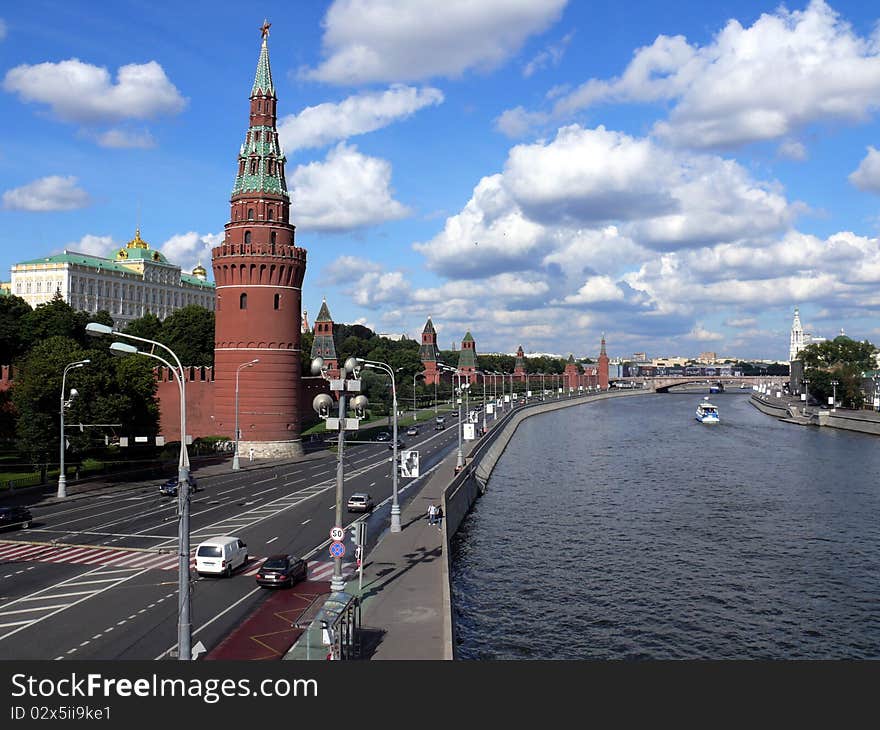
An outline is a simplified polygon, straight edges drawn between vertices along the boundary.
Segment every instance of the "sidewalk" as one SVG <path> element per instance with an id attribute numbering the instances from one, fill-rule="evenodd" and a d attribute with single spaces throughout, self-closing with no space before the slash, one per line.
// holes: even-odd
<path id="1" fill-rule="evenodd" d="M 448 579 L 443 552 L 445 531 L 427 523 L 428 504 L 441 505 L 443 491 L 454 478 L 456 455 L 454 450 L 431 474 L 421 489 L 401 511 L 401 533 L 386 532 L 378 544 L 367 557 L 364 569 L 361 622 L 364 658 L 403 660 L 419 659 L 440 660 L 451 657 L 451 638 L 444 627 L 452 609 L 442 587 Z M 347 592 L 357 594 L 358 584 L 356 575 L 347 585 Z M 466 453 L 477 442 L 464 445 Z"/>

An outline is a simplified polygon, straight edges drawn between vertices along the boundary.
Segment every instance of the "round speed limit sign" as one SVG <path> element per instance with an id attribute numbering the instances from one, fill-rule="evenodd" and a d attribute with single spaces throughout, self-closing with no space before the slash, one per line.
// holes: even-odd
<path id="1" fill-rule="evenodd" d="M 343 540 L 345 534 L 343 529 L 335 525 L 330 532 L 330 536 L 331 540 L 335 542 L 339 542 Z"/>

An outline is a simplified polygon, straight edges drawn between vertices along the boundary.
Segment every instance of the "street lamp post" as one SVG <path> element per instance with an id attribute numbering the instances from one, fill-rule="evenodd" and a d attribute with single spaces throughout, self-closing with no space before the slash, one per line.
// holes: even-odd
<path id="1" fill-rule="evenodd" d="M 804 385 L 804 407 L 803 412 L 805 416 L 808 409 L 809 404 L 809 400 L 808 385 L 811 381 L 805 377 L 802 381 Z"/>
<path id="2" fill-rule="evenodd" d="M 486 373 L 482 371 L 477 371 L 479 375 L 481 375 L 483 379 L 483 398 L 482 431 L 484 435 L 486 432 L 486 410 L 487 406 L 486 395 L 487 386 L 486 379 Z"/>
<path id="3" fill-rule="evenodd" d="M 414 421 L 417 421 L 416 389 L 416 378 L 420 377 L 426 377 L 424 372 L 420 373 L 415 373 L 413 377 L 413 405 Z M 436 405 L 435 410 L 436 412 Z"/>
<path id="4" fill-rule="evenodd" d="M 335 527 L 342 527 L 342 508 L 344 477 L 344 452 L 346 427 L 356 431 L 358 423 L 351 424 L 347 418 L 346 392 L 360 392 L 360 385 L 359 375 L 361 367 L 360 362 L 351 356 L 347 359 L 340 370 L 340 378 L 330 378 L 323 358 L 319 356 L 311 361 L 311 370 L 314 375 L 320 375 L 324 380 L 329 381 L 330 390 L 338 394 L 338 418 L 331 418 L 330 411 L 334 399 L 326 393 L 319 393 L 313 400 L 313 408 L 320 418 L 325 419 L 327 430 L 336 429 L 338 434 L 335 502 Z M 331 592 L 344 591 L 345 583 L 342 575 L 341 556 L 332 551 L 334 563 L 333 575 L 331 579 Z M 353 398 L 352 404 L 354 408 L 356 419 L 363 417 L 368 403 L 366 396 L 359 394 Z M 350 373 L 352 378 L 345 378 Z"/>
<path id="5" fill-rule="evenodd" d="M 259 362 L 258 358 L 239 365 L 236 370 L 235 393 L 235 446 L 232 467 L 233 470 L 240 470 L 239 457 L 239 443 L 240 439 L 239 416 L 239 374 L 242 369 L 250 367 Z"/>
<path id="6" fill-rule="evenodd" d="M 72 369 L 79 368 L 90 363 L 90 359 L 85 359 L 67 364 L 63 371 L 60 401 L 60 468 L 58 481 L 57 498 L 66 498 L 66 481 L 65 458 L 66 445 L 64 419 L 64 411 L 77 393 L 74 389 L 71 389 L 70 400 L 65 400 L 66 377 L 68 372 Z"/>
<path id="7" fill-rule="evenodd" d="M 110 349 L 116 354 L 137 354 L 147 356 L 159 361 L 168 367 L 177 380 L 180 398 L 180 448 L 178 468 L 178 634 L 178 659 L 182 661 L 192 661 L 191 635 L 192 633 L 191 616 L 189 536 L 190 516 L 189 471 L 190 466 L 186 444 L 186 411 L 185 388 L 182 366 L 178 357 L 170 348 L 159 342 L 116 331 L 112 327 L 95 322 L 89 322 L 86 327 L 87 334 L 94 336 L 111 335 L 149 344 L 152 348 L 148 353 L 133 346 L 118 342 L 111 343 Z M 170 354 L 176 364 L 176 368 L 155 352 L 155 348 L 161 348 Z"/>
<path id="8" fill-rule="evenodd" d="M 396 386 L 394 371 L 387 363 L 356 358 L 357 363 L 367 368 L 381 370 L 391 376 L 393 411 L 393 432 L 392 459 L 393 463 L 392 470 L 393 502 L 392 500 L 390 531 L 394 533 L 401 531 L 400 510 L 398 498 L 398 426 Z"/>
<path id="9" fill-rule="evenodd" d="M 839 386 L 839 381 L 835 380 L 831 380 L 831 384 L 833 388 L 832 404 L 832 408 L 836 410 L 836 388 L 838 384 Z"/>

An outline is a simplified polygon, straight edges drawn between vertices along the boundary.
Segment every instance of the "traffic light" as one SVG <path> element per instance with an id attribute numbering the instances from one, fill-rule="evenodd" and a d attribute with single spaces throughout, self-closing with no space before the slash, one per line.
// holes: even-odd
<path id="1" fill-rule="evenodd" d="M 352 524 L 350 528 L 350 532 L 352 541 L 354 545 L 359 545 L 359 536 L 360 534 L 359 523 L 355 522 L 357 523 Z"/>

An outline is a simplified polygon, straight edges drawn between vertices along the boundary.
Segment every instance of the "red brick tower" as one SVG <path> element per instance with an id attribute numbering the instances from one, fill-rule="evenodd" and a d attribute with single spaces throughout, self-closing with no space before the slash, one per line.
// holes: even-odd
<path id="1" fill-rule="evenodd" d="M 441 374 L 437 366 L 440 357 L 438 348 L 436 342 L 436 333 L 430 315 L 422 332 L 422 337 L 419 355 L 425 370 L 425 384 L 430 385 L 440 382 Z"/>
<path id="2" fill-rule="evenodd" d="M 477 379 L 476 368 L 477 364 L 476 357 L 475 342 L 469 330 L 462 340 L 458 366 L 459 373 L 467 375 L 469 383 L 476 383 Z"/>
<path id="3" fill-rule="evenodd" d="M 598 383 L 601 391 L 609 390 L 609 359 L 606 352 L 605 332 L 602 333 L 600 354 L 598 360 Z"/>
<path id="4" fill-rule="evenodd" d="M 300 396 L 301 289 L 306 267 L 306 250 L 295 245 L 295 228 L 290 222 L 290 201 L 284 174 L 285 159 L 276 130 L 276 97 L 270 69 L 267 41 L 269 23 L 263 24 L 262 43 L 250 100 L 249 128 L 239 154 L 237 174 L 230 202 L 232 210 L 222 243 L 211 252 L 217 294 L 215 336 L 215 433 L 234 436 L 236 375 L 239 365 L 259 357 L 259 364 L 240 371 L 238 416 L 241 435 L 240 449 L 246 452 L 253 446 L 258 457 L 296 456 L 302 453 L 300 438 Z"/>
<path id="5" fill-rule="evenodd" d="M 526 378 L 526 374 L 524 358 L 524 352 L 521 344 L 517 351 L 514 372 L 514 376 L 520 381 L 524 381 Z"/>
<path id="6" fill-rule="evenodd" d="M 563 375 L 563 386 L 566 392 L 570 389 L 577 391 L 578 388 L 580 372 L 579 367 L 573 358 L 573 354 L 571 354 L 566 364 Z"/>

